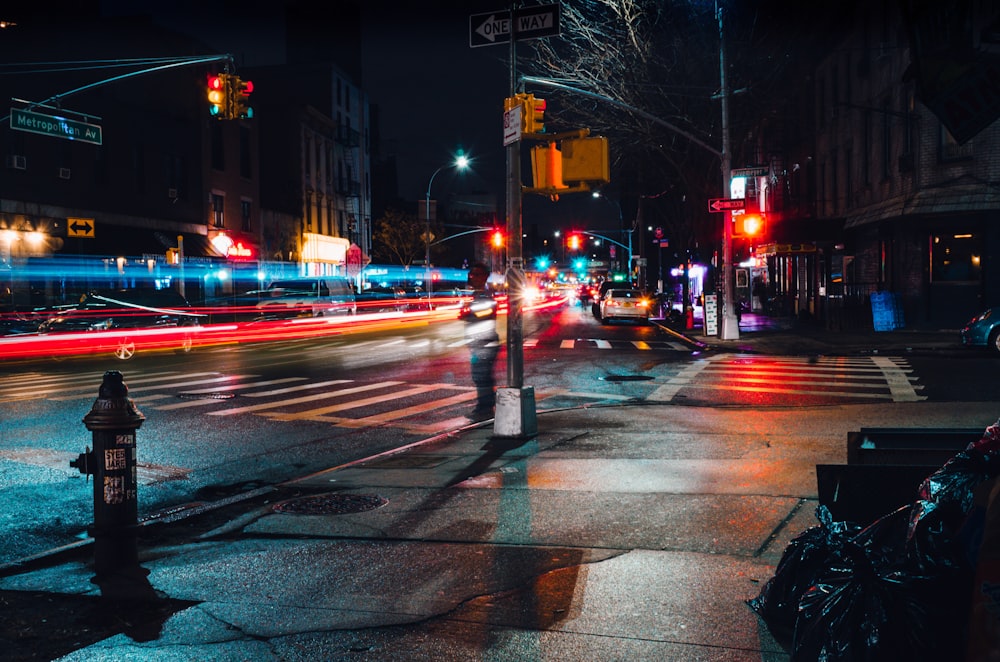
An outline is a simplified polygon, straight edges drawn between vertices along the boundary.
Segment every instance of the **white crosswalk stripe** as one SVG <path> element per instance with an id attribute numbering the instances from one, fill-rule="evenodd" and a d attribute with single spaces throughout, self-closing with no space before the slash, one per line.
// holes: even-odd
<path id="1" fill-rule="evenodd" d="M 130 397 L 145 410 L 167 412 L 192 409 L 206 416 L 227 417 L 250 414 L 282 422 L 306 421 L 352 428 L 392 426 L 416 433 L 436 433 L 466 421 L 454 410 L 475 400 L 475 389 L 469 384 L 438 383 L 416 384 L 395 380 L 362 383 L 349 379 L 314 380 L 300 375 L 263 380 L 259 375 L 210 372 L 184 373 L 178 371 L 134 372 L 126 376 Z M 905 358 L 889 357 L 783 357 L 731 354 L 707 354 L 690 362 L 661 364 L 648 381 L 634 381 L 628 393 L 592 391 L 574 386 L 539 388 L 536 393 L 541 410 L 547 398 L 554 407 L 560 402 L 587 403 L 644 400 L 651 402 L 672 402 L 681 394 L 688 398 L 710 393 L 752 394 L 763 405 L 790 401 L 795 398 L 822 398 L 826 400 L 915 402 L 927 399 L 919 393 L 923 389 Z M 0 386 L 0 401 L 35 399 L 66 401 L 96 398 L 100 382 L 91 375 L 50 376 L 28 372 Z M 563 339 L 560 348 L 586 347 L 605 349 L 617 342 L 583 339 Z M 626 346 L 642 352 L 664 344 L 657 341 L 620 341 Z"/>

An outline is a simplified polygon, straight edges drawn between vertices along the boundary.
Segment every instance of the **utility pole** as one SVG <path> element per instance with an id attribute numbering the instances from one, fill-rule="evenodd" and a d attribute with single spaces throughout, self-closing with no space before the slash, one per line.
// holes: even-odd
<path id="1" fill-rule="evenodd" d="M 725 211 L 722 215 L 724 220 L 722 269 L 723 287 L 722 316 L 720 332 L 720 340 L 739 340 L 738 322 L 734 306 L 734 279 L 732 241 L 732 211 Z M 723 184 L 723 198 L 730 199 L 731 164 L 728 106 L 729 94 L 727 84 L 723 10 L 716 1 L 716 12 L 718 21 L 720 42 L 720 78 L 722 146 L 721 165 Z"/>
<path id="2" fill-rule="evenodd" d="M 494 435 L 498 437 L 515 438 L 525 438 L 537 434 L 536 408 L 533 388 L 523 386 L 523 294 L 527 280 L 523 268 L 522 241 L 522 197 L 520 140 L 514 140 L 507 147 L 507 203 L 508 267 L 506 277 L 508 292 L 507 338 L 507 387 L 497 389 L 494 425 Z M 509 50 L 510 68 L 509 97 L 515 97 L 517 90 L 515 35 L 511 33 Z M 515 26 L 515 9 L 512 1 L 509 17 L 511 26 Z"/>

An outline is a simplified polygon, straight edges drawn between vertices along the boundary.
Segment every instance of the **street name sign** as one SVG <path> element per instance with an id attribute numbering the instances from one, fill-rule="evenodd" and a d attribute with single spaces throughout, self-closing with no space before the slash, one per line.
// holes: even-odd
<path id="1" fill-rule="evenodd" d="M 731 177 L 743 177 L 747 178 L 762 177 L 769 175 L 769 168 L 766 166 L 757 166 L 755 167 L 749 167 L 733 169 L 731 171 Z"/>
<path id="2" fill-rule="evenodd" d="M 102 126 L 73 120 L 62 117 L 37 113 L 21 109 L 11 109 L 10 124 L 11 129 L 94 144 L 102 145 Z"/>
<path id="3" fill-rule="evenodd" d="M 560 16 L 558 3 L 521 8 L 514 11 L 514 24 L 512 29 L 509 11 L 501 10 L 485 13 L 470 15 L 470 48 L 509 43 L 513 32 L 515 41 L 559 35 Z"/>
<path id="4" fill-rule="evenodd" d="M 745 199 L 740 198 L 734 199 L 723 199 L 710 199 L 708 205 L 708 212 L 720 212 L 730 210 L 741 210 L 745 209 Z"/>

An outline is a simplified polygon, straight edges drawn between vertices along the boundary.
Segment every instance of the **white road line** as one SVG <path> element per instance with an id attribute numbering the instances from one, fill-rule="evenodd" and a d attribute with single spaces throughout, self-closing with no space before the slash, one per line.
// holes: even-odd
<path id="1" fill-rule="evenodd" d="M 893 397 L 893 401 L 898 402 L 909 402 L 926 400 L 926 396 L 921 396 L 917 395 L 913 386 L 903 370 L 900 369 L 898 365 L 887 357 L 872 357 L 872 361 L 881 368 L 888 384 Z"/>
<path id="2" fill-rule="evenodd" d="M 591 339 L 599 349 L 610 349 L 613 347 L 609 341 L 601 339 Z"/>
<path id="3" fill-rule="evenodd" d="M 285 400 L 209 412 L 208 415 L 219 416 L 225 416 L 276 408 L 321 400 L 334 398 L 361 392 L 399 385 L 405 383 L 398 381 L 389 381 L 333 391 Z"/>
<path id="4" fill-rule="evenodd" d="M 477 397 L 474 388 L 457 386 L 440 385 L 425 385 L 386 396 L 375 397 L 295 414 L 265 414 L 270 418 L 277 420 L 298 420 L 302 419 L 332 423 L 345 427 L 359 428 L 382 424 L 415 415 L 423 414 L 441 408 L 470 401 Z M 440 390 L 442 387 L 451 389 L 460 388 L 465 392 L 429 402 L 361 418 L 349 418 L 330 416 L 328 414 L 390 401 L 398 398 Z"/>
<path id="5" fill-rule="evenodd" d="M 256 382 L 251 382 L 235 384 L 213 388 L 190 390 L 180 391 L 179 394 L 194 394 L 211 393 L 236 390 L 245 388 L 249 388 L 306 380 L 306 377 L 290 377 L 278 379 Z"/>
<path id="6" fill-rule="evenodd" d="M 678 372 L 674 378 L 670 379 L 668 383 L 658 387 L 647 396 L 646 400 L 651 401 L 669 402 L 674 398 L 679 390 L 690 385 L 701 372 L 710 367 L 714 358 L 702 359 L 698 360 L 691 363 Z"/>
<path id="7" fill-rule="evenodd" d="M 245 393 L 243 397 L 250 397 L 255 398 L 286 394 L 287 393 L 314 389 L 334 385 L 353 382 L 353 380 L 340 379 L 318 382 L 313 382 L 296 386 L 259 392 Z"/>
<path id="8" fill-rule="evenodd" d="M 215 383 L 256 377 L 259 375 L 225 375 L 209 379 L 193 380 L 186 379 L 180 382 L 153 385 L 151 384 L 146 384 L 143 389 L 135 389 L 129 384 L 130 395 L 136 390 L 143 390 L 162 389 L 180 387 L 201 384 Z M 48 398 L 54 401 L 62 401 L 78 399 L 84 397 L 88 397 L 89 394 L 77 394 Z"/>

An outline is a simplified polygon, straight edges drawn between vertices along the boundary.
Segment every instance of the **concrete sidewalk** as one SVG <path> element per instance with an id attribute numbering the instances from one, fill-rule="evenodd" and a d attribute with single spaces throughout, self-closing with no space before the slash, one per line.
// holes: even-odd
<path id="1" fill-rule="evenodd" d="M 851 421 L 835 411 L 803 429 L 799 412 L 778 410 L 748 420 L 746 411 L 663 405 L 562 410 L 539 414 L 539 435 L 523 441 L 493 439 L 491 425 L 475 426 L 395 452 L 319 473 L 201 512 L 180 513 L 144 527 L 139 544 L 141 572 L 106 586 L 105 600 L 92 580 L 92 550 L 86 547 L 41 561 L 0 580 L 0 595 L 10 599 L 13 591 L 36 592 L 53 610 L 31 635 L 43 638 L 68 611 L 88 612 L 92 617 L 61 654 L 65 660 L 677 660 L 776 661 L 790 658 L 744 601 L 758 595 L 791 538 L 816 523 L 815 463 L 843 461 L 846 431 L 864 425 L 930 424 L 945 427 L 995 421 L 994 406 L 922 404 L 914 408 L 852 407 Z"/>
<path id="2" fill-rule="evenodd" d="M 998 418 L 991 403 L 916 403 L 892 406 L 864 405 L 813 412 L 805 421 L 794 407 L 747 414 L 747 410 L 652 404 L 556 410 L 538 413 L 538 435 L 526 440 L 494 439 L 492 424 L 475 425 L 395 451 L 214 504 L 195 505 L 144 524 L 139 539 L 139 568 L 99 587 L 93 581 L 93 548 L 85 545 L 36 560 L 0 578 L 0 599 L 17 616 L 16 596 L 31 598 L 33 619 L 16 642 L 2 642 L 14 660 L 19 646 L 43 642 L 62 660 L 654 660 L 785 661 L 791 656 L 744 602 L 759 593 L 791 539 L 816 523 L 816 463 L 844 462 L 846 433 L 862 426 L 986 427 Z M 792 349 L 790 334 L 770 329 L 746 333 L 740 342 L 768 340 Z M 66 620 L 67 642 L 53 640 L 58 623 Z"/>

